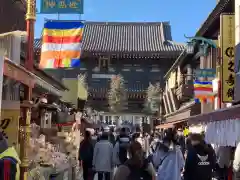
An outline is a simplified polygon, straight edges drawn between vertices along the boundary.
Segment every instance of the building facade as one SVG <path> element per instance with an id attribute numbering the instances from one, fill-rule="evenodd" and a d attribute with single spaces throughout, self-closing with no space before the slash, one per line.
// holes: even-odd
<path id="1" fill-rule="evenodd" d="M 220 71 L 220 57 L 219 40 L 218 42 L 220 31 L 220 13 L 234 13 L 234 7 L 233 5 L 234 1 L 230 0 L 219 0 L 216 6 L 199 29 L 194 37 L 190 38 L 191 44 L 189 44 L 192 50 L 192 52 L 187 49 L 185 49 L 165 76 L 166 80 L 166 86 L 165 91 L 163 97 L 164 106 L 166 111 L 165 118 L 166 122 L 170 126 L 173 124 L 177 124 L 188 120 L 189 119 L 194 119 L 195 115 L 201 119 L 205 121 L 211 120 L 203 118 L 200 114 L 207 114 L 219 108 L 219 98 L 218 93 L 219 89 L 214 90 L 215 96 L 214 102 L 210 103 L 195 103 L 194 99 L 193 82 L 195 80 L 212 81 L 218 83 L 219 79 L 218 74 Z M 197 69 L 211 69 L 216 70 L 216 78 L 201 78 L 197 77 L 195 73 Z M 227 106 L 225 104 L 221 103 L 221 107 Z"/>
<path id="2" fill-rule="evenodd" d="M 178 57 L 184 46 L 184 44 L 176 43 L 172 40 L 170 24 L 168 22 L 152 23 L 114 23 L 86 22 L 83 37 L 83 42 L 81 62 L 81 68 L 71 69 L 47 70 L 65 81 L 70 80 L 69 86 L 70 92 L 71 92 L 71 88 L 76 90 L 76 79 L 78 74 L 83 73 L 87 73 L 87 83 L 89 87 L 89 95 L 88 104 L 99 111 L 109 112 L 108 101 L 108 96 L 109 86 L 112 76 L 120 74 L 123 76 L 128 97 L 128 103 L 125 109 L 125 113 L 140 113 L 142 112 L 146 94 L 146 90 L 150 83 L 163 83 L 163 77 L 166 72 L 171 66 L 175 58 Z M 35 44 L 38 51 L 40 53 L 41 44 L 40 40 L 36 40 Z M 69 97 L 69 99 L 76 99 L 76 93 L 72 93 L 70 94 L 75 97 Z"/>

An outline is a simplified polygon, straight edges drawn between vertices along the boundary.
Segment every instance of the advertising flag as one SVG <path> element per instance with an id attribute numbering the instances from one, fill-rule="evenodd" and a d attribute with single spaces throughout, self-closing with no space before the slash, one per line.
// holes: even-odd
<path id="1" fill-rule="evenodd" d="M 41 56 L 40 61 L 40 68 L 54 68 L 52 69 L 61 68 L 69 68 L 76 67 L 80 66 L 80 62 L 82 42 L 82 38 L 84 26 L 83 22 L 77 21 L 49 21 L 44 24 L 42 40 Z"/>

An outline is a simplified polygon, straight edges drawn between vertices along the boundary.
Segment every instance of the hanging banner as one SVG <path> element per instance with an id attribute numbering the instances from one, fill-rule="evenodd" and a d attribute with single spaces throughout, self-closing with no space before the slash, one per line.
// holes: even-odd
<path id="1" fill-rule="evenodd" d="M 80 56 L 81 56 L 82 39 L 83 35 L 84 24 L 80 21 L 45 21 L 42 37 L 42 43 L 40 63 L 39 66 L 44 69 L 70 68 L 75 68 L 80 66 L 81 62 Z"/>
<path id="2" fill-rule="evenodd" d="M 212 82 L 206 81 L 194 81 L 194 94 L 195 102 L 213 102 L 214 98 Z"/>
<path id="3" fill-rule="evenodd" d="M 83 0 L 41 0 L 40 13 L 45 14 L 83 14 Z"/>
<path id="4" fill-rule="evenodd" d="M 221 47 L 222 63 L 222 73 L 221 77 L 222 87 L 222 102 L 227 103 L 228 103 L 233 101 L 234 93 L 235 77 L 234 68 L 234 59 L 235 39 L 235 15 L 233 14 L 221 14 L 220 29 L 221 42 L 220 43 Z"/>

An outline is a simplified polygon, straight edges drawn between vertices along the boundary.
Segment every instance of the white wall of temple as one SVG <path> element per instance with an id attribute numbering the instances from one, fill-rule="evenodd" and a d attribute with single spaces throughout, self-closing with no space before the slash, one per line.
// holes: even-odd
<path id="1" fill-rule="evenodd" d="M 134 124 L 139 124 L 139 126 L 142 122 L 142 118 L 145 117 L 143 114 L 117 114 L 105 113 L 101 115 L 100 115 L 97 120 L 97 121 L 101 121 L 105 123 L 108 122 L 108 124 L 113 124 L 111 125 L 115 124 L 119 116 L 119 118 L 120 124 L 126 121 L 127 121 Z"/>

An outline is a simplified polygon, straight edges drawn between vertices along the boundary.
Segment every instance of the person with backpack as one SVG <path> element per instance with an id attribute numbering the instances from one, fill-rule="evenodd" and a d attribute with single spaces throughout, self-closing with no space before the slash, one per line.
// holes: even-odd
<path id="1" fill-rule="evenodd" d="M 125 163 L 126 160 L 128 160 L 128 155 L 127 150 L 129 146 L 130 142 L 130 139 L 126 132 L 126 129 L 124 128 L 122 128 L 120 134 L 117 139 L 116 143 L 114 147 L 113 154 L 113 161 L 116 167 L 117 166 L 118 166 Z"/>
<path id="2" fill-rule="evenodd" d="M 212 180 L 213 174 L 213 170 L 215 166 L 216 162 L 215 160 L 215 156 L 211 148 L 205 143 L 201 134 L 191 134 L 190 139 L 192 147 L 190 148 L 189 149 L 187 154 L 185 166 L 183 175 L 184 179 L 185 180 Z"/>
<path id="3" fill-rule="evenodd" d="M 153 166 L 152 163 L 147 160 L 144 156 L 144 152 L 140 143 L 136 141 L 133 141 L 130 145 L 128 151 L 130 158 L 123 164 L 118 167 L 114 176 L 113 180 L 155 180 L 156 178 L 156 174 Z"/>
<path id="4" fill-rule="evenodd" d="M 160 180 L 181 180 L 181 175 L 184 165 L 184 160 L 183 155 L 179 146 L 176 145 L 175 131 L 170 129 L 165 134 L 162 140 L 160 143 L 158 148 L 153 155 L 152 158 L 154 166 L 157 170 L 157 179 Z"/>

